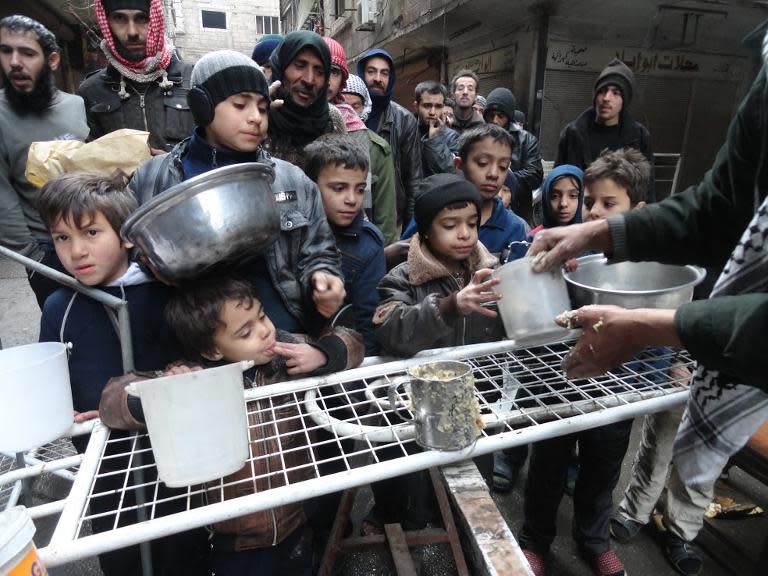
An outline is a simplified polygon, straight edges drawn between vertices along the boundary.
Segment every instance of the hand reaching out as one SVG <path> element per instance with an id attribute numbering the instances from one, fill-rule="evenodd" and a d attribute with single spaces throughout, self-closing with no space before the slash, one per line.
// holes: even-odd
<path id="1" fill-rule="evenodd" d="M 503 297 L 491 289 L 501 281 L 497 278 L 493 278 L 488 280 L 483 280 L 491 275 L 493 271 L 489 268 L 485 268 L 476 271 L 470 283 L 456 294 L 456 304 L 460 313 L 465 316 L 473 312 L 476 312 L 488 317 L 497 317 L 497 312 L 489 309 L 481 304 L 497 301 Z"/>

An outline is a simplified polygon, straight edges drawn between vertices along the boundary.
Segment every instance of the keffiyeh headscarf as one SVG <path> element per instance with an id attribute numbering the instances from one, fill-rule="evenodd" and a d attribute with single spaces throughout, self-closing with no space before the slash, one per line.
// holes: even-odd
<path id="1" fill-rule="evenodd" d="M 122 57 L 117 50 L 114 38 L 109 26 L 107 14 L 104 5 L 104 0 L 98 0 L 95 4 L 96 19 L 103 38 L 100 44 L 100 48 L 105 55 L 108 61 L 121 75 L 120 89 L 119 94 L 121 99 L 128 99 L 130 95 L 125 88 L 125 78 L 140 83 L 147 83 L 160 79 L 158 83 L 162 89 L 167 90 L 173 87 L 173 82 L 168 79 L 166 70 L 171 60 L 171 50 L 165 37 L 164 16 L 161 0 L 147 0 L 149 4 L 149 20 L 146 43 L 146 57 L 140 61 L 129 61 Z"/>
<path id="2" fill-rule="evenodd" d="M 362 98 L 364 106 L 363 111 L 360 115 L 360 118 L 364 121 L 368 119 L 372 106 L 372 101 L 367 87 L 363 79 L 356 75 L 350 74 L 346 82 L 346 87 L 340 92 L 354 94 L 359 96 Z"/>

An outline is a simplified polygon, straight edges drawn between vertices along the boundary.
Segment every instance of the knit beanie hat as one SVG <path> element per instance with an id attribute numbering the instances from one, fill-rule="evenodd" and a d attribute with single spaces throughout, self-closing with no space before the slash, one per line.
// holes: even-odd
<path id="1" fill-rule="evenodd" d="M 500 87 L 492 90 L 486 98 L 486 106 L 483 113 L 484 119 L 487 119 L 492 111 L 500 112 L 506 115 L 510 122 L 513 122 L 516 105 L 516 100 L 512 92 L 506 88 Z"/>
<path id="2" fill-rule="evenodd" d="M 356 75 L 350 74 L 347 80 L 346 85 L 340 92 L 358 95 L 362 98 L 364 107 L 363 112 L 359 115 L 364 122 L 371 111 L 372 103 L 368 89 L 363 79 Z"/>
<path id="3" fill-rule="evenodd" d="M 212 108 L 232 95 L 244 92 L 253 92 L 263 95 L 268 103 L 270 99 L 268 85 L 261 69 L 253 60 L 238 52 L 230 50 L 222 50 L 209 53 L 200 58 L 194 66 L 191 76 L 191 85 L 201 89 L 206 92 Z M 210 118 L 205 111 L 200 109 L 199 104 L 195 99 L 188 97 L 190 109 L 196 122 L 199 126 L 204 126 L 212 121 L 212 114 Z"/>
<path id="4" fill-rule="evenodd" d="M 149 12 L 150 0 L 101 0 L 106 14 L 108 15 L 113 12 L 119 10 L 138 10 L 148 14 Z"/>
<path id="5" fill-rule="evenodd" d="M 419 191 L 415 197 L 414 216 L 419 234 L 422 239 L 426 237 L 432 222 L 439 212 L 446 206 L 464 201 L 475 204 L 479 215 L 481 210 L 482 198 L 474 185 L 458 174 L 440 173 L 428 177 L 422 180 Z"/>
<path id="6" fill-rule="evenodd" d="M 635 84 L 635 79 L 634 74 L 630 68 L 619 59 L 612 59 L 599 75 L 595 83 L 593 97 L 593 102 L 601 88 L 610 85 L 615 85 L 621 90 L 623 101 L 623 107 L 628 107 L 632 100 Z"/>
<path id="7" fill-rule="evenodd" d="M 253 49 L 251 59 L 261 66 L 268 63 L 270 57 L 274 49 L 279 45 L 283 38 L 283 36 L 279 34 L 269 34 L 262 36 Z"/>
<path id="8" fill-rule="evenodd" d="M 478 95 L 475 100 L 475 104 L 483 108 L 487 107 L 487 100 L 484 96 Z"/>

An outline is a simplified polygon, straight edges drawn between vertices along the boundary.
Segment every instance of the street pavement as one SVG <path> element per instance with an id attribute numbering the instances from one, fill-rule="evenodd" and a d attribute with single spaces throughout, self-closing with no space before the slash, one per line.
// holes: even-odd
<path id="1" fill-rule="evenodd" d="M 40 313 L 21 266 L 0 257 L 0 339 L 4 348 L 35 342 L 38 336 Z M 629 544 L 616 546 L 630 576 L 671 576 L 677 574 L 667 563 L 651 531 L 647 529 Z M 553 547 L 553 576 L 589 576 L 592 572 L 577 555 L 570 533 L 572 510 L 572 500 L 566 496 L 560 506 L 558 518 L 558 536 Z M 348 576 L 393 575 L 391 563 L 368 555 L 357 554 L 338 563 L 338 573 Z M 745 497 L 768 510 L 768 490 L 741 471 L 734 470 L 723 490 L 740 497 Z M 494 498 L 514 533 L 518 533 L 522 523 L 524 472 L 513 490 L 507 494 L 495 494 Z M 68 489 L 67 482 L 47 476 L 34 482 L 27 503 L 33 505 L 65 497 Z M 96 576 L 101 574 L 95 559 L 85 560 L 49 570 L 51 576 Z M 448 575 L 455 573 L 444 555 L 433 551 L 423 557 L 421 575 Z M 629 451 L 624 463 L 620 482 L 614 494 L 614 501 L 618 502 L 629 478 L 632 458 L 638 442 L 639 420 L 635 424 Z M 730 521 L 734 529 L 765 536 L 768 532 L 768 524 L 765 518 Z M 736 573 L 707 556 L 705 551 L 705 565 L 701 576 L 724 576 Z M 44 547 L 52 532 L 56 517 L 37 522 L 36 545 Z M 364 515 L 365 509 L 358 516 Z"/>

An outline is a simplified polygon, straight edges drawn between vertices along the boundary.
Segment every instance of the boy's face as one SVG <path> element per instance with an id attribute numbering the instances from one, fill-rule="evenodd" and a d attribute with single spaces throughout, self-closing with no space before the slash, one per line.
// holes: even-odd
<path id="1" fill-rule="evenodd" d="M 511 160 L 511 149 L 507 144 L 495 141 L 491 138 L 486 138 L 477 142 L 472 146 L 465 162 L 460 158 L 456 158 L 456 167 L 463 171 L 467 180 L 474 184 L 486 202 L 494 198 L 498 193 L 504 183 Z"/>
<path id="2" fill-rule="evenodd" d="M 71 214 L 61 218 L 52 226 L 51 233 L 56 252 L 65 269 L 84 285 L 88 286 L 107 285 L 117 280 L 128 270 L 128 250 L 133 244 L 123 242 L 100 211 L 95 211 L 76 225 L 72 220 Z"/>
<path id="3" fill-rule="evenodd" d="M 567 177 L 562 177 L 555 181 L 552 186 L 550 192 L 550 204 L 551 212 L 555 217 L 560 225 L 568 224 L 574 217 L 578 208 L 579 200 L 579 189 L 578 184 L 573 178 Z"/>
<path id="4" fill-rule="evenodd" d="M 623 107 L 623 98 L 621 90 L 617 86 L 611 85 L 606 85 L 597 94 L 595 98 L 595 106 L 597 113 L 597 119 L 598 123 L 608 126 L 618 125 L 620 113 Z"/>
<path id="5" fill-rule="evenodd" d="M 245 92 L 232 95 L 215 106 L 213 120 L 205 129 L 206 138 L 211 145 L 220 148 L 226 148 L 242 152 L 255 152 L 259 147 L 267 135 L 268 123 L 268 104 L 263 95 L 253 92 Z"/>
<path id="6" fill-rule="evenodd" d="M 343 165 L 329 164 L 320 170 L 317 180 L 318 187 L 321 193 L 324 207 L 328 221 L 336 226 L 343 227 L 349 226 L 360 212 L 363 202 L 367 176 L 367 171 L 359 168 L 347 168 Z"/>
<path id="7" fill-rule="evenodd" d="M 203 356 L 210 360 L 224 360 L 233 362 L 245 360 L 252 360 L 258 365 L 268 364 L 274 356 L 275 336 L 275 327 L 263 311 L 263 307 L 260 301 L 256 299 L 250 300 L 227 300 L 222 307 L 220 318 L 223 325 L 218 328 L 214 334 L 214 350 Z"/>
<path id="8" fill-rule="evenodd" d="M 618 184 L 611 178 L 604 178 L 591 183 L 585 190 L 584 205 L 587 212 L 587 220 L 596 220 L 607 217 L 614 214 L 620 214 L 636 208 L 640 208 L 644 206 L 646 202 L 640 202 L 636 205 L 632 206 L 626 189 Z"/>
<path id="9" fill-rule="evenodd" d="M 431 250 L 435 256 L 443 262 L 449 264 L 463 261 L 469 258 L 478 240 L 478 228 L 479 218 L 476 205 L 468 202 L 465 207 L 457 209 L 443 208 L 434 219 L 429 229 L 427 239 Z"/>
<path id="10" fill-rule="evenodd" d="M 509 208 L 511 203 L 512 197 L 512 191 L 507 185 L 502 185 L 499 191 L 498 196 L 502 201 L 505 208 Z"/>

